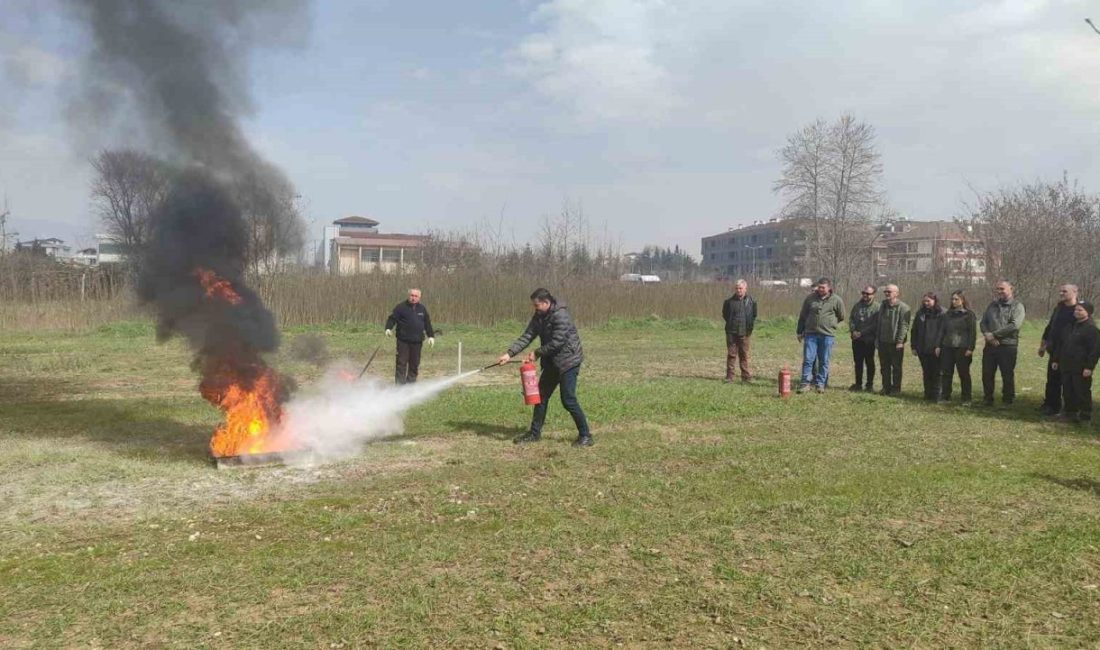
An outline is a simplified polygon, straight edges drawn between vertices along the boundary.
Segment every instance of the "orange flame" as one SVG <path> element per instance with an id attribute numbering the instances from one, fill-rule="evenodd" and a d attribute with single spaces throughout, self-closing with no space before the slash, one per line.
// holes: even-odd
<path id="1" fill-rule="evenodd" d="M 242 298 L 234 289 L 232 285 L 229 281 L 219 277 L 215 272 L 207 269 L 199 268 L 193 272 L 206 292 L 207 297 L 212 299 L 215 298 L 223 300 L 233 305 L 237 305 L 242 302 Z"/>
<path id="2" fill-rule="evenodd" d="M 216 368 L 211 368 L 200 386 L 202 396 L 225 412 L 225 423 L 218 427 L 209 443 L 212 456 L 223 457 L 261 454 L 298 449 L 297 445 L 289 433 L 279 428 L 282 412 L 281 401 L 283 393 L 277 373 L 256 356 L 249 356 L 244 359 L 231 360 L 223 359 Z M 204 290 L 207 300 L 220 300 L 235 306 L 244 302 L 230 282 L 209 269 L 197 268 L 194 272 Z"/>
<path id="3" fill-rule="evenodd" d="M 221 408 L 226 413 L 226 422 L 216 430 L 210 443 L 211 453 L 216 457 L 236 456 L 284 451 L 296 448 L 294 442 L 287 432 L 278 430 L 277 426 L 282 416 L 282 410 L 278 400 L 278 378 L 271 368 L 263 368 L 262 373 L 253 383 L 251 388 L 245 388 L 239 381 L 233 381 L 223 388 L 203 386 L 202 391 L 204 398 Z"/>

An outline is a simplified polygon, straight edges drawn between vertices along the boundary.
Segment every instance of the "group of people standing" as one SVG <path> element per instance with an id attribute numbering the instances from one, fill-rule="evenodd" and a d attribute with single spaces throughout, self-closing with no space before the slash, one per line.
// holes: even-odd
<path id="1" fill-rule="evenodd" d="M 924 399 L 935 402 L 951 401 L 955 376 L 959 381 L 961 403 L 969 405 L 972 399 L 971 367 L 978 342 L 983 342 L 981 376 L 984 405 L 994 405 L 997 378 L 1000 374 L 1002 404 L 1012 404 L 1016 396 L 1015 370 L 1018 358 L 1019 336 L 1026 309 L 1015 297 L 1013 284 L 1003 280 L 994 286 L 994 298 L 978 318 L 964 290 L 953 291 L 946 307 L 935 292 L 925 293 L 916 312 L 902 301 L 899 286 L 890 283 L 882 289 L 883 299 L 877 300 L 877 287 L 863 287 L 860 298 L 848 312 L 828 278 L 819 279 L 803 303 L 795 330 L 798 341 L 802 344 L 803 358 L 798 393 L 825 391 L 829 380 L 831 356 L 838 330 L 847 317 L 856 380 L 848 390 L 873 392 L 877 362 L 881 380 L 880 395 L 897 395 L 901 390 L 906 346 L 921 363 Z M 1100 343 L 1091 304 L 1080 300 L 1076 285 L 1064 285 L 1060 290 L 1060 299 L 1043 333 L 1038 356 L 1049 356 L 1046 391 L 1042 413 L 1080 421 L 1091 419 L 1091 377 L 1100 355 Z M 736 281 L 733 295 L 723 303 L 727 348 L 726 382 L 733 382 L 739 366 L 742 382 L 752 381 L 748 346 L 757 314 L 757 304 L 748 294 L 745 280 Z"/>

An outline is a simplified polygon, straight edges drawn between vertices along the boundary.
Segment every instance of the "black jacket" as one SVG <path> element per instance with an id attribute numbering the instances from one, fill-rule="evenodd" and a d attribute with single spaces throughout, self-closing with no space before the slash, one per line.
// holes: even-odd
<path id="1" fill-rule="evenodd" d="M 751 296 L 747 295 L 743 298 L 738 298 L 735 294 L 723 302 L 722 313 L 725 324 L 725 329 L 728 334 L 743 336 L 752 334 L 757 314 L 757 304 Z"/>
<path id="2" fill-rule="evenodd" d="M 977 334 L 977 316 L 972 310 L 959 308 L 947 311 L 943 317 L 943 325 L 939 348 L 954 348 L 972 351 L 976 348 Z"/>
<path id="3" fill-rule="evenodd" d="M 412 304 L 406 301 L 395 306 L 385 325 L 385 329 L 392 329 L 396 326 L 396 336 L 398 340 L 407 343 L 422 343 L 425 337 L 434 337 L 434 332 L 428 311 L 422 303 Z"/>
<path id="4" fill-rule="evenodd" d="M 524 332 L 507 350 L 508 356 L 515 356 L 529 345 L 537 335 L 540 340 L 540 347 L 535 350 L 535 356 L 540 359 L 543 368 L 550 366 L 562 373 L 582 364 L 583 352 L 579 335 L 565 304 L 553 301 L 549 310 L 545 314 L 535 313 Z"/>
<path id="5" fill-rule="evenodd" d="M 910 343 L 913 350 L 919 354 L 932 354 L 940 345 L 944 324 L 944 311 L 942 307 L 937 306 L 932 309 L 921 308 L 914 314 L 912 323 Z"/>
<path id="6" fill-rule="evenodd" d="M 1076 321 L 1066 329 L 1056 348 L 1057 352 L 1052 355 L 1052 361 L 1058 362 L 1060 371 L 1076 373 L 1086 368 L 1091 370 L 1095 368 L 1100 357 L 1100 335 L 1092 318 L 1088 318 L 1083 322 Z"/>
<path id="7" fill-rule="evenodd" d="M 1041 337 L 1047 346 L 1047 351 L 1053 356 L 1058 345 L 1062 340 L 1066 332 L 1075 322 L 1074 311 L 1076 305 L 1069 305 L 1059 302 L 1055 307 Z"/>

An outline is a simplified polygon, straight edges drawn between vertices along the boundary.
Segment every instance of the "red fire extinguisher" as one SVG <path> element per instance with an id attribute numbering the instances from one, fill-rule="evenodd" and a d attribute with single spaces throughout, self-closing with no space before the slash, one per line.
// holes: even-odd
<path id="1" fill-rule="evenodd" d="M 778 386 L 779 396 L 783 398 L 789 397 L 791 393 L 791 373 L 789 367 L 785 365 L 779 372 L 778 379 Z"/>
<path id="2" fill-rule="evenodd" d="M 529 361 L 523 363 L 520 367 L 521 380 L 525 405 L 537 405 L 541 403 L 541 398 L 539 390 L 539 380 L 535 365 Z"/>

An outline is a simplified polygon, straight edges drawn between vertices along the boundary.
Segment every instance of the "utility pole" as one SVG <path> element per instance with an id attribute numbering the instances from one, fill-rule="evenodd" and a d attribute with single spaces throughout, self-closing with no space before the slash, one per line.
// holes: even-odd
<path id="1" fill-rule="evenodd" d="M 753 254 L 752 259 L 752 276 L 754 280 L 757 278 L 756 257 L 756 251 L 761 248 L 765 247 L 762 245 L 753 246 L 749 245 L 744 245 L 744 248 L 751 249 Z"/>
<path id="2" fill-rule="evenodd" d="M 6 229 L 6 224 L 7 220 L 10 215 L 10 210 L 8 204 L 7 196 L 5 194 L 3 210 L 0 210 L 0 257 L 6 256 L 8 239 L 12 237 L 16 237 L 19 233 L 8 233 Z"/>

